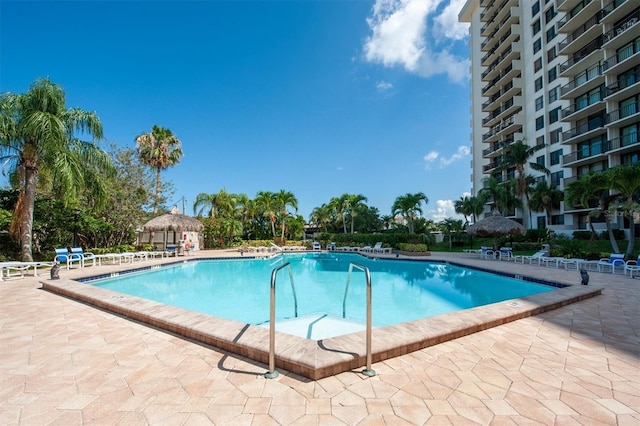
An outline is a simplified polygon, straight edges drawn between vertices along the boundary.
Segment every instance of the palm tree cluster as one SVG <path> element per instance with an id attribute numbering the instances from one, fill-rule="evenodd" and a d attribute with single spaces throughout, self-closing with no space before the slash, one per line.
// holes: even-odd
<path id="1" fill-rule="evenodd" d="M 222 189 L 217 193 L 201 193 L 197 195 L 193 207 L 195 216 L 206 218 L 205 223 L 210 225 L 210 239 L 230 241 L 237 237 L 244 239 L 262 239 L 278 237 L 282 240 L 302 237 L 304 230 L 304 219 L 297 214 L 298 200 L 292 192 L 283 189 L 278 192 L 260 191 L 253 200 L 245 194 L 234 194 Z"/>

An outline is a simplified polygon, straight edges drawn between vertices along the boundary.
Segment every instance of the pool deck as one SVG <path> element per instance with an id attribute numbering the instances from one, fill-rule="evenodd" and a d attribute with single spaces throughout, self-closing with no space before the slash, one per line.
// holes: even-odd
<path id="1" fill-rule="evenodd" d="M 283 369 L 275 380 L 264 379 L 265 364 L 195 342 L 40 289 L 42 276 L 0 282 L 0 381 L 0 424 L 329 424 L 636 424 L 640 423 L 640 280 L 618 274 L 591 272 L 590 288 L 602 288 L 602 294 L 547 312 L 500 325 L 372 364 L 377 376 L 369 378 L 359 374 L 360 368 L 313 381 Z M 580 280 L 576 271 L 484 260 L 466 254 L 437 254 L 433 258 L 554 281 L 576 283 Z M 118 270 L 118 266 L 100 266 L 61 272 L 62 280 Z M 197 257 L 238 255 L 233 252 L 200 252 Z"/>

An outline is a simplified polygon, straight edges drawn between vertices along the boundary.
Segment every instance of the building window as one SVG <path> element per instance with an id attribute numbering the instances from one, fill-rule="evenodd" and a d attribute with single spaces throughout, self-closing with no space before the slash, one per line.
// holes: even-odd
<path id="1" fill-rule="evenodd" d="M 621 119 L 637 113 L 639 109 L 639 96 L 633 96 L 624 100 L 619 103 L 620 109 L 620 114 L 619 118 Z"/>
<path id="2" fill-rule="evenodd" d="M 631 165 L 638 164 L 640 161 L 639 162 L 640 155 L 640 151 L 637 151 L 629 154 L 625 154 L 621 156 L 621 164 L 624 165 Z"/>
<path id="3" fill-rule="evenodd" d="M 534 72 L 537 72 L 542 69 L 542 58 L 539 58 L 534 61 Z"/>
<path id="4" fill-rule="evenodd" d="M 549 90 L 548 94 L 549 96 L 549 103 L 551 103 L 557 100 L 558 98 L 559 85 Z"/>
<path id="5" fill-rule="evenodd" d="M 539 130 L 543 128 L 544 126 L 544 116 L 541 116 L 536 118 L 536 130 Z"/>
<path id="6" fill-rule="evenodd" d="M 556 46 L 554 46 L 548 50 L 547 53 L 547 62 L 550 62 L 557 57 L 557 55 Z"/>
<path id="7" fill-rule="evenodd" d="M 543 85 L 543 79 L 544 78 L 540 77 L 535 80 L 535 90 L 536 92 L 542 89 Z"/>
<path id="8" fill-rule="evenodd" d="M 556 13 L 554 8 L 553 6 L 546 10 L 545 13 L 545 24 L 548 24 L 556 15 Z"/>
<path id="9" fill-rule="evenodd" d="M 537 229 L 545 229 L 546 227 L 546 217 L 544 216 L 538 216 L 536 217 L 537 221 Z"/>
<path id="10" fill-rule="evenodd" d="M 533 35 L 535 36 L 541 30 L 541 26 L 540 19 L 538 19 L 533 23 L 532 27 Z"/>
<path id="11" fill-rule="evenodd" d="M 559 142 L 561 138 L 562 131 L 561 127 L 550 132 L 550 138 L 551 144 L 554 144 Z"/>
<path id="12" fill-rule="evenodd" d="M 533 52 L 536 53 L 541 50 L 541 38 L 538 38 L 533 44 Z"/>
<path id="13" fill-rule="evenodd" d="M 536 159 L 536 163 L 541 166 L 545 167 L 545 157 L 544 155 L 542 156 L 538 156 Z"/>
<path id="14" fill-rule="evenodd" d="M 552 215 L 551 218 L 551 225 L 564 225 L 564 215 L 560 214 L 561 215 Z"/>
<path id="15" fill-rule="evenodd" d="M 624 147 L 638 142 L 638 136 L 640 125 L 638 124 L 633 124 L 633 125 L 621 128 L 620 130 L 621 138 L 621 146 Z"/>
<path id="16" fill-rule="evenodd" d="M 564 172 L 562 171 L 558 171 L 560 172 L 551 173 L 550 178 L 550 185 L 553 186 L 559 187 L 560 183 L 564 176 Z"/>
<path id="17" fill-rule="evenodd" d="M 559 164 L 563 153 L 563 149 L 559 149 L 550 153 L 550 165 L 555 165 Z"/>
<path id="18" fill-rule="evenodd" d="M 547 30 L 546 33 L 546 41 L 547 43 L 551 41 L 552 39 L 556 37 L 556 35 L 555 26 L 553 26 Z"/>
<path id="19" fill-rule="evenodd" d="M 561 109 L 562 108 L 558 107 L 549 112 L 549 124 L 551 124 L 557 122 L 559 119 L 559 113 Z"/>
<path id="20" fill-rule="evenodd" d="M 542 135 L 538 137 L 536 139 L 536 146 L 544 145 L 544 135 Z"/>
<path id="21" fill-rule="evenodd" d="M 536 98 L 535 103 L 535 110 L 538 111 L 543 108 L 544 104 L 543 100 L 543 96 L 539 96 L 541 97 Z"/>
<path id="22" fill-rule="evenodd" d="M 540 4 L 539 0 L 537 0 L 533 3 L 532 8 L 532 17 L 539 13 L 540 9 Z"/>
<path id="23" fill-rule="evenodd" d="M 516 174 L 516 169 L 514 168 L 516 167 L 507 169 L 507 180 L 509 180 L 514 179 Z"/>
<path id="24" fill-rule="evenodd" d="M 548 70 L 548 82 L 550 82 L 554 81 L 557 77 L 557 69 L 555 66 Z"/>

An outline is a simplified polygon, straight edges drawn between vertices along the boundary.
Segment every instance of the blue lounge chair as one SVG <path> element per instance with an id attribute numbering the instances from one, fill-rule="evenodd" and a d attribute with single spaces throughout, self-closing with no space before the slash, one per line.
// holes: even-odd
<path id="1" fill-rule="evenodd" d="M 58 262 L 61 265 L 66 264 L 66 268 L 70 269 L 73 264 L 76 263 L 81 267 L 83 267 L 83 259 L 81 255 L 77 253 L 70 253 L 67 248 L 55 248 L 56 255 L 54 258 L 54 262 Z"/>
<path id="2" fill-rule="evenodd" d="M 83 247 L 72 247 L 71 250 L 71 254 L 79 256 L 82 260 L 82 267 L 86 266 L 87 261 L 91 261 L 93 266 L 97 265 L 96 264 L 96 257 L 93 253 L 89 252 L 84 252 L 82 248 Z"/>
<path id="3" fill-rule="evenodd" d="M 608 259 L 604 258 L 599 260 L 597 264 L 598 270 L 600 272 L 604 272 L 608 268 L 610 268 L 612 274 L 615 273 L 616 266 L 624 267 L 625 263 L 624 258 L 624 254 L 622 253 L 618 254 L 613 252 Z"/>
<path id="4" fill-rule="evenodd" d="M 315 241 L 312 244 L 312 250 L 317 251 L 321 250 L 321 244 L 319 242 Z"/>

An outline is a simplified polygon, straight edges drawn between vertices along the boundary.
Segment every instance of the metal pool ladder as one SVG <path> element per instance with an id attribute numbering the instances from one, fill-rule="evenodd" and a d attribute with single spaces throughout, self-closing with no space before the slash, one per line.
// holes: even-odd
<path id="1" fill-rule="evenodd" d="M 343 301 L 343 318 L 346 318 L 346 300 L 352 273 L 354 267 L 361 270 L 365 273 L 366 285 L 366 366 L 362 373 L 363 375 L 371 377 L 376 375 L 375 371 L 371 368 L 372 362 L 371 337 L 372 333 L 372 311 L 371 302 L 372 298 L 371 277 L 370 272 L 368 268 L 355 262 L 350 262 Z"/>
<path id="2" fill-rule="evenodd" d="M 269 371 L 264 376 L 269 379 L 276 378 L 279 374 L 277 370 L 275 370 L 275 294 L 277 273 L 283 268 L 288 267 L 289 276 L 294 299 L 294 314 L 296 318 L 298 316 L 297 299 L 291 266 L 289 261 L 273 269 L 271 274 L 270 289 L 270 323 L 269 328 L 270 332 L 269 353 Z"/>
<path id="3" fill-rule="evenodd" d="M 294 299 L 294 316 L 298 317 L 297 304 L 297 299 L 290 261 L 272 269 L 270 285 L 270 321 L 269 328 L 270 332 L 269 351 L 269 371 L 264 374 L 265 378 L 270 379 L 278 377 L 279 373 L 275 368 L 275 294 L 277 273 L 283 268 L 288 267 L 290 281 Z M 367 290 L 366 295 L 366 302 L 367 306 L 366 313 L 366 367 L 361 373 L 366 376 L 375 376 L 375 371 L 371 367 L 372 363 L 371 342 L 372 327 L 371 302 L 372 297 L 371 280 L 370 272 L 368 268 L 354 262 L 351 262 L 349 267 L 343 302 L 343 318 L 346 318 L 346 301 L 352 272 L 354 267 L 365 272 Z"/>

